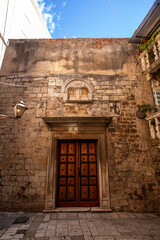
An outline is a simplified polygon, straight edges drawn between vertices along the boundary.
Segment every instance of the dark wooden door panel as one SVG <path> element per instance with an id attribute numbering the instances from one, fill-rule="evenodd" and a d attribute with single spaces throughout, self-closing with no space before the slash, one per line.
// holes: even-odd
<path id="1" fill-rule="evenodd" d="M 75 154 L 75 143 L 69 143 L 68 146 L 68 154 Z"/>
<path id="2" fill-rule="evenodd" d="M 60 163 L 67 163 L 67 156 L 61 156 L 60 159 Z"/>
<path id="3" fill-rule="evenodd" d="M 69 177 L 67 181 L 67 185 L 75 185 L 75 178 L 73 177 Z"/>
<path id="4" fill-rule="evenodd" d="M 81 154 L 87 154 L 88 152 L 88 148 L 87 143 L 81 143 Z"/>
<path id="5" fill-rule="evenodd" d="M 58 166 L 57 201 L 57 206 L 63 207 L 78 206 L 85 206 L 89 207 L 95 206 L 99 206 L 98 191 L 97 163 L 97 159 L 96 140 L 77 140 L 75 141 L 61 141 L 59 144 L 59 161 Z"/>
<path id="6" fill-rule="evenodd" d="M 77 190 L 76 181 L 76 143 L 74 142 L 60 142 L 59 145 L 59 155 L 58 172 L 58 176 L 57 195 L 57 205 L 60 206 L 67 206 L 66 203 L 72 203 L 72 205 L 76 204 L 76 188 Z"/>
<path id="7" fill-rule="evenodd" d="M 60 152 L 61 150 L 61 154 L 67 154 L 67 143 L 62 143 L 61 145 Z"/>
<path id="8" fill-rule="evenodd" d="M 62 186 L 66 185 L 66 178 L 64 177 L 60 177 L 59 180 L 59 185 Z"/>
<path id="9" fill-rule="evenodd" d="M 95 143 L 89 143 L 89 154 L 96 154 L 96 148 Z"/>
<path id="10" fill-rule="evenodd" d="M 94 155 L 89 155 L 89 162 L 96 162 L 96 156 Z"/>
<path id="11" fill-rule="evenodd" d="M 88 155 L 81 155 L 81 162 L 85 162 L 83 163 L 88 162 Z"/>
<path id="12" fill-rule="evenodd" d="M 68 164 L 68 176 L 73 176 L 74 178 L 75 174 L 75 165 L 73 164 Z"/>
<path id="13" fill-rule="evenodd" d="M 89 177 L 89 185 L 97 185 L 97 181 L 96 177 Z"/>
<path id="14" fill-rule="evenodd" d="M 82 163 L 81 166 L 81 177 L 84 176 L 88 176 L 88 164 L 86 164 Z"/>
<path id="15" fill-rule="evenodd" d="M 86 185 L 88 185 L 88 177 L 81 177 L 81 186 Z"/>
<path id="16" fill-rule="evenodd" d="M 66 186 L 59 186 L 59 200 L 66 200 Z"/>
<path id="17" fill-rule="evenodd" d="M 74 186 L 67 186 L 67 200 L 70 200 L 75 201 L 75 190 Z"/>
<path id="18" fill-rule="evenodd" d="M 90 163 L 89 166 L 89 176 L 95 176 L 95 178 L 97 173 L 96 172 L 96 167 L 97 167 L 95 163 Z"/>
<path id="19" fill-rule="evenodd" d="M 90 200 L 97 200 L 97 187 L 95 186 L 89 186 Z"/>
<path id="20" fill-rule="evenodd" d="M 75 163 L 75 156 L 70 155 L 72 156 L 68 156 L 68 162 L 71 163 Z"/>
<path id="21" fill-rule="evenodd" d="M 80 143 L 80 166 L 81 170 L 80 181 L 80 190 L 81 188 L 80 195 L 80 200 L 79 205 L 82 206 L 98 206 L 99 202 L 98 201 L 98 190 L 97 171 L 97 160 L 96 145 L 96 141 L 90 141 L 86 142 Z"/>
<path id="22" fill-rule="evenodd" d="M 66 176 L 67 164 L 60 164 L 60 176 Z"/>
<path id="23" fill-rule="evenodd" d="M 83 200 L 88 200 L 88 194 L 89 196 L 88 191 L 88 186 L 81 186 L 81 194 L 80 198 L 81 202 Z"/>

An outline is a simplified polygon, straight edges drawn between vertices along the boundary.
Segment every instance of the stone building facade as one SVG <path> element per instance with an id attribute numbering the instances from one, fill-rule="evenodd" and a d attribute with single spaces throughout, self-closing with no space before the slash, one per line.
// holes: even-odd
<path id="1" fill-rule="evenodd" d="M 136 118 L 137 104 L 153 104 L 153 99 L 151 93 L 150 83 L 142 72 L 142 68 L 137 55 L 137 46 L 128 43 L 128 39 L 53 39 L 51 40 L 12 40 L 6 52 L 0 76 L 1 85 L 0 92 L 0 112 L 12 117 L 12 105 L 22 99 L 28 108 L 21 119 L 14 119 L 10 118 L 0 119 L 0 158 L 0 210 L 51 211 L 58 207 L 80 206 L 87 207 L 96 207 L 108 211 L 156 212 L 160 211 L 160 140 L 151 139 L 148 122 L 144 119 Z"/>

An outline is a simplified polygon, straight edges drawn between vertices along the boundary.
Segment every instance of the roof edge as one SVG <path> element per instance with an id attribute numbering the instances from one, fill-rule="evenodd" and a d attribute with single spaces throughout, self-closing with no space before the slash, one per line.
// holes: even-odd
<path id="1" fill-rule="evenodd" d="M 141 43 L 142 39 L 142 37 L 139 37 L 138 34 L 149 20 L 152 14 L 154 14 L 154 12 L 158 5 L 160 5 L 160 0 L 156 0 L 147 14 L 141 23 L 132 36 L 129 40 L 129 43 L 133 43 L 137 44 Z"/>

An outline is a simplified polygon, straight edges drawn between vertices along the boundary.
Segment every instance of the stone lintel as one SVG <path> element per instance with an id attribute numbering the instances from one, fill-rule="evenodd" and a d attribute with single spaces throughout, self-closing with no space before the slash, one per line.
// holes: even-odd
<path id="1" fill-rule="evenodd" d="M 80 127 L 99 127 L 105 127 L 112 121 L 112 117 L 43 117 L 44 122 L 51 127 L 66 127 L 74 124 L 75 126 Z"/>

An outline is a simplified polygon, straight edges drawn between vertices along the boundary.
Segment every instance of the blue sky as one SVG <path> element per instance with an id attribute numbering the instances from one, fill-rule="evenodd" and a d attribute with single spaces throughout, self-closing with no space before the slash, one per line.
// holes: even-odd
<path id="1" fill-rule="evenodd" d="M 155 1 L 156 0 L 35 0 L 38 4 L 41 13 L 51 34 L 52 38 L 119 38 L 117 37 L 127 38 L 131 37 L 135 30 L 139 25 Z"/>

